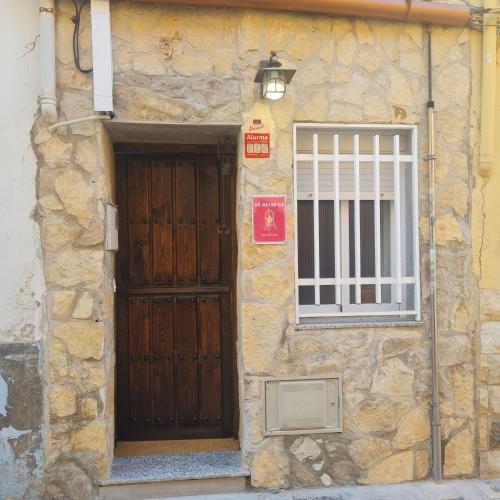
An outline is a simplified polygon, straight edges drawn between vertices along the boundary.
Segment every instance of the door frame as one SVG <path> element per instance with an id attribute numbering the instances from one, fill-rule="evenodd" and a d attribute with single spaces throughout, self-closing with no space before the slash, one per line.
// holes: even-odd
<path id="1" fill-rule="evenodd" d="M 238 319 L 237 314 L 238 308 L 237 281 L 238 259 L 237 220 L 236 214 L 237 206 L 236 192 L 237 182 L 237 150 L 235 145 L 233 172 L 231 176 L 230 191 L 231 258 L 231 332 L 232 352 L 231 361 L 233 407 L 233 430 L 232 435 L 235 439 L 239 439 L 240 408 L 239 403 L 238 348 L 237 338 L 238 332 Z M 117 142 L 113 144 L 113 190 L 115 198 L 118 187 L 116 183 L 116 171 L 120 162 L 119 156 L 146 155 L 159 155 L 163 154 L 182 155 L 194 155 L 219 154 L 219 146 L 215 144 L 196 144 L 136 143 L 132 142 L 126 143 Z M 118 393 L 117 389 L 118 385 L 117 342 L 117 301 L 115 300 L 114 316 L 115 328 L 115 360 L 114 411 L 115 427 L 114 440 L 116 445 L 118 435 Z M 115 258 L 114 278 L 116 283 L 119 262 Z M 237 145 L 237 135 L 232 138 Z"/>

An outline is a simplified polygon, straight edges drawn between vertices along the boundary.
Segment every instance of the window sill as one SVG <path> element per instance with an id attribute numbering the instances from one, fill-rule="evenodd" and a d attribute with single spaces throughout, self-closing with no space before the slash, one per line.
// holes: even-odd
<path id="1" fill-rule="evenodd" d="M 411 327 L 420 327 L 424 325 L 423 321 L 388 321 L 384 322 L 378 321 L 367 321 L 363 322 L 352 322 L 320 323 L 301 323 L 295 325 L 295 330 L 325 330 L 332 329 L 377 328 Z"/>

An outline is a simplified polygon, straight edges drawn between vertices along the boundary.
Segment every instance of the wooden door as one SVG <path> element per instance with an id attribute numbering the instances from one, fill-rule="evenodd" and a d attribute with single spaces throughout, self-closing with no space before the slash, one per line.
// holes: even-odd
<path id="1" fill-rule="evenodd" d="M 194 438 L 232 436 L 235 432 L 234 400 L 235 396 L 234 327 L 234 233 L 233 229 L 234 199 L 234 176 L 223 175 L 216 153 L 141 154 L 116 153 L 116 187 L 120 222 L 119 235 L 120 249 L 117 256 L 117 438 L 123 440 Z"/>

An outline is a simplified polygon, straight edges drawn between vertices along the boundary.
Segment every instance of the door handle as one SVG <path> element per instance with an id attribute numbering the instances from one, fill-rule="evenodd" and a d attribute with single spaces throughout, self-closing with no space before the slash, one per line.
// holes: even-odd
<path id="1" fill-rule="evenodd" d="M 140 239 L 137 239 L 136 242 L 136 262 L 140 262 L 142 259 L 142 243 Z"/>

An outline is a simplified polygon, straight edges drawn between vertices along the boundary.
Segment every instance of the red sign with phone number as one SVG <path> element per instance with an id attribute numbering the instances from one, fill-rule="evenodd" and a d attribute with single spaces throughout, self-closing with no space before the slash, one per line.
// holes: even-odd
<path id="1" fill-rule="evenodd" d="M 281 244 L 286 243 L 287 239 L 286 228 L 286 195 L 267 196 L 260 195 L 253 197 L 252 204 L 252 235 L 254 244 Z"/>

